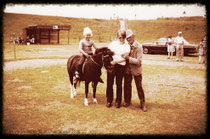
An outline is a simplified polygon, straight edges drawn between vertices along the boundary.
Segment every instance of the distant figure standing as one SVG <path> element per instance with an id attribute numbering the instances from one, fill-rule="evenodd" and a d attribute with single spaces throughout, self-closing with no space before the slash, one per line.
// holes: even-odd
<path id="1" fill-rule="evenodd" d="M 181 61 L 182 63 L 183 60 L 184 50 L 183 46 L 184 48 L 184 38 L 182 36 L 182 32 L 178 32 L 178 36 L 176 37 L 174 41 L 176 46 L 176 61 Z"/>
<path id="2" fill-rule="evenodd" d="M 199 64 L 205 64 L 206 56 L 206 35 L 201 41 L 199 47 Z"/>
<path id="3" fill-rule="evenodd" d="M 32 37 L 30 41 L 31 41 L 31 44 L 35 44 L 35 38 L 32 34 Z"/>
<path id="4" fill-rule="evenodd" d="M 26 38 L 26 44 L 29 45 L 30 45 L 30 39 L 28 35 Z"/>
<path id="5" fill-rule="evenodd" d="M 167 49 L 168 55 L 168 59 L 171 59 L 169 58 L 173 59 L 173 52 L 175 52 L 175 49 L 173 43 L 172 36 L 169 36 L 167 42 Z"/>

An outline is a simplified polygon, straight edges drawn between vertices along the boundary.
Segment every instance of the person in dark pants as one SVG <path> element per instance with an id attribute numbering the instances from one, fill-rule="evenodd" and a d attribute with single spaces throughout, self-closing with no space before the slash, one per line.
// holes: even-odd
<path id="1" fill-rule="evenodd" d="M 116 108 L 120 108 L 121 107 L 122 95 L 122 83 L 125 72 L 125 63 L 126 65 L 125 59 L 123 59 L 121 55 L 125 53 L 129 53 L 130 51 L 130 46 L 126 43 L 125 42 L 126 34 L 125 30 L 119 30 L 117 34 L 118 39 L 119 39 L 118 41 L 114 41 L 110 44 L 108 48 L 115 53 L 113 56 L 113 61 L 110 63 L 113 65 L 113 69 L 108 71 L 107 72 L 107 87 L 106 92 L 107 102 L 106 106 L 109 107 L 113 106 L 112 105 L 113 97 L 113 88 L 114 80 L 116 77 L 116 97 L 115 106 Z"/>
<path id="2" fill-rule="evenodd" d="M 140 100 L 140 107 L 145 113 L 147 110 L 147 109 L 145 105 L 145 98 L 144 91 L 142 85 L 142 60 L 143 52 L 142 45 L 135 41 L 135 37 L 132 31 L 133 30 L 128 29 L 126 32 L 126 38 L 131 48 L 131 50 L 129 54 L 126 53 L 121 56 L 126 60 L 126 70 L 124 78 L 124 102 L 123 106 L 126 107 L 128 107 L 129 106 L 131 102 L 132 82 L 133 76 L 135 81 L 135 82 L 138 93 L 138 96 Z"/>

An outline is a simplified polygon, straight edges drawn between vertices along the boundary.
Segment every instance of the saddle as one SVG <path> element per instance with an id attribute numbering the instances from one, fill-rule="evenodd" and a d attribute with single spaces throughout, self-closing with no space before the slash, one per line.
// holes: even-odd
<path id="1" fill-rule="evenodd" d="M 80 73 L 80 80 L 85 80 L 83 76 L 84 74 L 84 68 L 86 64 L 86 61 L 90 58 L 86 58 L 82 65 L 82 69 Z M 98 80 L 98 82 L 104 83 L 102 79 L 101 78 L 100 76 L 97 80 Z"/>

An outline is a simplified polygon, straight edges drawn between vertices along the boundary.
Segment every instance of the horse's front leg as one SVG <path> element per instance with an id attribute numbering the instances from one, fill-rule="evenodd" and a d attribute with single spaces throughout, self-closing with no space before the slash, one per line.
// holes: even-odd
<path id="1" fill-rule="evenodd" d="M 96 93 L 96 89 L 98 82 L 93 82 L 93 102 L 97 104 Z"/>
<path id="2" fill-rule="evenodd" d="M 89 82 L 85 81 L 85 98 L 84 105 L 87 106 L 88 106 L 88 96 L 89 86 Z"/>

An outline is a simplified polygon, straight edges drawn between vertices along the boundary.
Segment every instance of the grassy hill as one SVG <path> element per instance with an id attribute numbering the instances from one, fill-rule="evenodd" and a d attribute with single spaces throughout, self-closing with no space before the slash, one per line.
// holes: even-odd
<path id="1" fill-rule="evenodd" d="M 118 20 L 110 20 L 96 19 L 74 18 L 65 17 L 51 16 L 43 16 L 37 15 L 19 14 L 5 13 L 3 16 L 3 21 L 4 41 L 9 42 L 10 36 L 14 33 L 21 35 L 23 28 L 36 24 L 39 25 L 71 25 L 70 38 L 70 42 L 79 42 L 79 37 L 80 39 L 84 36 L 82 35 L 83 31 L 83 28 L 88 26 L 92 29 L 94 36 L 92 39 L 96 42 L 99 42 L 99 36 L 101 42 L 109 42 L 115 38 L 116 38 L 116 33 L 120 26 Z M 140 42 L 149 42 L 154 41 L 158 38 L 171 35 L 176 36 L 178 31 L 182 31 L 185 39 L 191 43 L 199 43 L 202 38 L 205 34 L 206 30 L 206 22 L 202 20 L 171 20 L 128 20 L 128 26 L 133 29 L 136 34 L 136 39 Z"/>
<path id="2" fill-rule="evenodd" d="M 149 21 L 131 21 L 129 22 L 130 26 L 135 32 L 137 38 L 141 40 L 138 41 L 143 42 L 150 42 L 155 40 L 161 37 L 172 35 L 173 36 L 177 36 L 178 31 L 182 31 L 183 33 L 183 37 L 188 41 L 191 43 L 199 43 L 206 33 L 206 25 L 205 21 L 189 21 L 169 20 L 151 20 Z"/>

